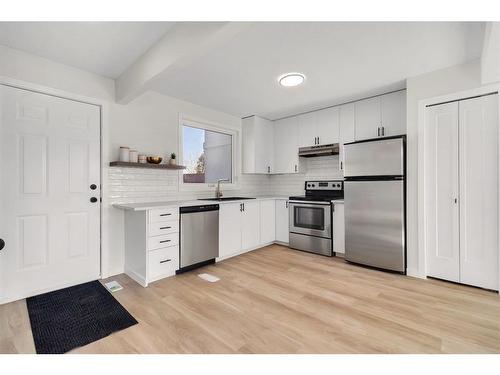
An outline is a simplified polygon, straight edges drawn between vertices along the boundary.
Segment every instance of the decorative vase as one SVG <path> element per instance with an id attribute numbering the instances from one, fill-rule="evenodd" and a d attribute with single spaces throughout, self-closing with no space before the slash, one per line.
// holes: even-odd
<path id="1" fill-rule="evenodd" d="M 177 160 L 175 159 L 170 159 L 169 161 L 169 165 L 177 165 Z"/>

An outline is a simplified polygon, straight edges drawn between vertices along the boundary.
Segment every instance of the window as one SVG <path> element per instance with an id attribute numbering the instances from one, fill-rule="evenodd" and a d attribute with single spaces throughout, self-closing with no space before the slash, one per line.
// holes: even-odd
<path id="1" fill-rule="evenodd" d="M 229 180 L 225 183 L 233 183 L 233 133 L 216 130 L 202 124 L 184 121 L 181 124 L 182 137 L 181 154 L 183 165 L 187 166 L 183 173 L 183 184 L 211 184 L 216 183 L 220 179 Z"/>

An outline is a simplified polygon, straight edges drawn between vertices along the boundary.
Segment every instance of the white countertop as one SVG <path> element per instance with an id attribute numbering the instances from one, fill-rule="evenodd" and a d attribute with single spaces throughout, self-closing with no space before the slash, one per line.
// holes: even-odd
<path id="1" fill-rule="evenodd" d="M 225 201 L 202 200 L 194 199 L 187 200 L 167 201 L 147 202 L 141 203 L 131 203 L 113 204 L 113 207 L 125 210 L 137 211 L 141 211 L 158 208 L 165 207 L 184 207 L 200 205 L 215 204 L 219 204 L 239 203 L 249 201 L 255 201 L 281 199 L 288 199 L 288 196 L 257 196 L 255 197 L 251 197 L 252 199 L 237 200 Z"/>

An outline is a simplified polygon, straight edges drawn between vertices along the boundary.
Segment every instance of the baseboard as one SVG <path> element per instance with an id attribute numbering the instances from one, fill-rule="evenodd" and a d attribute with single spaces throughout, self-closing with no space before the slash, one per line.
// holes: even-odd
<path id="1" fill-rule="evenodd" d="M 123 272 L 127 275 L 142 286 L 147 288 L 148 284 L 145 277 L 132 270 L 127 269 Z"/>
<path id="2" fill-rule="evenodd" d="M 423 279 L 426 279 L 426 275 L 421 274 L 418 269 L 414 268 L 407 267 L 406 275 L 411 277 Z"/>

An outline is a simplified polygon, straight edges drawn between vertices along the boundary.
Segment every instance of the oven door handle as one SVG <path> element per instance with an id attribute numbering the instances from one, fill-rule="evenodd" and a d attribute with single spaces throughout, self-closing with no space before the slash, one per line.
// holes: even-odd
<path id="1" fill-rule="evenodd" d="M 296 201 L 289 201 L 289 204 L 294 206 L 311 207 L 316 207 L 321 206 L 326 207 L 331 206 L 331 202 L 314 202 Z"/>

